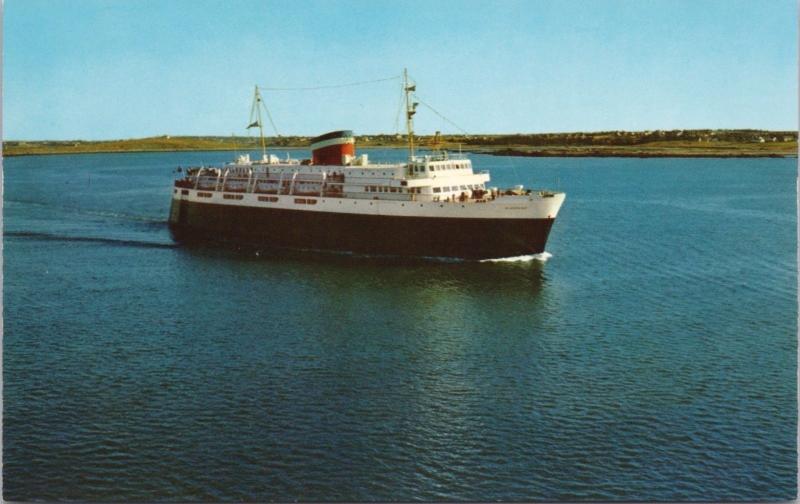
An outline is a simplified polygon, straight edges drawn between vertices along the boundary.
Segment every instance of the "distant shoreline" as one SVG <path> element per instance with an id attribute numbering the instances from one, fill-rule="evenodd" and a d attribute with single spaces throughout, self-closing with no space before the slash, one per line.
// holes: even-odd
<path id="1" fill-rule="evenodd" d="M 531 151 L 511 149 L 504 149 L 485 151 L 478 149 L 470 152 L 500 156 L 535 157 L 607 157 L 630 158 L 797 158 L 797 149 L 790 152 L 772 152 L 739 150 L 708 151 L 699 149 L 695 151 L 679 148 L 667 148 L 648 150 L 626 149 L 615 149 L 595 150 L 589 149 L 581 150 L 559 149 L 546 149 Z"/>
<path id="2" fill-rule="evenodd" d="M 639 132 L 613 131 L 609 132 L 455 136 L 449 135 L 439 137 L 423 136 L 415 137 L 415 143 L 420 150 L 430 149 L 435 146 L 450 151 L 460 151 L 501 156 L 548 157 L 618 157 L 651 158 L 677 157 L 684 158 L 755 158 L 798 157 L 797 132 L 788 131 L 740 130 L 684 130 L 658 131 Z M 216 136 L 196 137 L 163 135 L 149 138 L 102 141 L 4 141 L 2 154 L 6 157 L 37 155 L 96 154 L 120 153 L 224 151 L 232 152 L 261 150 L 260 140 L 252 137 L 226 137 Z M 356 148 L 406 148 L 404 136 L 379 134 L 355 136 Z M 293 136 L 267 138 L 266 143 L 268 149 L 308 149 L 311 137 Z"/>
<path id="3" fill-rule="evenodd" d="M 498 151 L 479 149 L 463 149 L 463 152 L 468 153 L 498 156 L 503 156 L 555 158 L 561 157 L 578 158 L 798 158 L 797 153 L 765 153 L 739 152 L 713 153 L 672 151 L 668 150 L 656 152 L 595 151 L 575 152 L 538 151 L 534 152 L 499 150 Z M 38 156 L 79 155 L 145 153 L 211 152 L 235 152 L 235 149 L 148 149 L 146 150 L 103 150 L 74 152 L 74 151 L 63 152 L 57 151 L 22 153 L 15 153 L 3 152 L 3 158 Z M 405 147 L 376 145 L 362 148 L 367 149 L 385 148 L 390 149 L 405 149 Z M 303 147 L 281 147 L 280 150 L 299 150 Z M 447 151 L 453 152 L 452 148 Z M 238 149 L 242 151 L 246 149 Z"/>

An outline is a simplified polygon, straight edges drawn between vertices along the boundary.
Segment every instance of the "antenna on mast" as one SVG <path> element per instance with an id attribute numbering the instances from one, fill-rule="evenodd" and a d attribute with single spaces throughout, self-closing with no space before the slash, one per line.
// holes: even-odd
<path id="1" fill-rule="evenodd" d="M 263 133 L 263 123 L 261 114 L 262 98 L 258 87 L 256 84 L 255 88 L 253 102 L 251 108 L 250 119 L 250 123 L 247 127 L 247 129 L 254 127 L 258 127 L 259 129 L 262 152 L 262 157 L 266 157 L 266 152 L 265 139 Z"/>
<path id="2" fill-rule="evenodd" d="M 413 116 L 416 112 L 417 102 L 412 102 L 410 98 L 411 93 L 415 91 L 417 85 L 413 84 L 409 84 L 407 69 L 404 68 L 404 85 L 407 125 L 407 129 L 409 148 L 409 159 L 412 160 L 414 156 L 413 129 Z"/>

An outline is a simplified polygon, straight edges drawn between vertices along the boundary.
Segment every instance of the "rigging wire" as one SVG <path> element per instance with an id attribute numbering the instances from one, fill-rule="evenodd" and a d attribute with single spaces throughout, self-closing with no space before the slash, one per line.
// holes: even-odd
<path id="1" fill-rule="evenodd" d="M 263 99 L 259 101 L 261 102 L 261 104 L 266 112 L 266 113 L 271 124 L 276 134 L 276 136 L 280 137 L 281 136 L 274 122 L 270 112 L 265 103 Z"/>
<path id="2" fill-rule="evenodd" d="M 328 89 L 333 89 L 358 86 L 395 80 L 400 80 L 402 76 L 398 75 L 385 78 L 353 82 L 340 84 L 298 87 L 275 87 L 259 86 L 260 89 L 264 91 L 310 91 Z M 280 136 L 272 117 L 264 101 L 260 101 L 277 136 Z M 399 119 L 399 108 L 398 110 L 398 114 L 395 122 L 398 123 Z"/>
<path id="3" fill-rule="evenodd" d="M 341 84 L 316 86 L 310 87 L 270 87 L 260 86 L 261 90 L 278 91 L 304 91 L 326 89 L 340 88 L 353 86 L 357 86 L 394 80 L 398 80 L 402 77 L 398 75 L 399 76 L 394 76 L 385 78 L 366 81 L 361 81 Z"/>
<path id="4" fill-rule="evenodd" d="M 419 98 L 415 92 L 414 99 L 427 108 L 433 112 L 442 119 L 460 131 L 465 135 L 469 136 L 469 133 L 465 130 L 443 115 Z"/>
<path id="5" fill-rule="evenodd" d="M 402 79 L 402 75 L 398 75 L 389 77 L 378 79 L 339 84 L 304 87 L 276 87 L 258 86 L 262 91 L 310 91 L 328 89 L 333 89 L 357 86 Z M 465 135 L 469 137 L 469 133 L 451 120 L 446 117 L 424 101 L 415 93 L 414 99 Z M 265 103 L 261 100 L 261 104 L 266 112 L 272 126 L 275 131 L 276 135 L 280 136 L 269 111 Z M 395 130 L 399 133 L 399 118 L 403 103 L 401 98 L 395 120 Z"/>

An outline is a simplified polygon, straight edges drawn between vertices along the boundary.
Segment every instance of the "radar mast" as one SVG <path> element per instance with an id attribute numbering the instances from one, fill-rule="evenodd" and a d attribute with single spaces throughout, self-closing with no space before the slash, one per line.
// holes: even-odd
<path id="1" fill-rule="evenodd" d="M 265 139 L 263 133 L 263 123 L 261 113 L 261 107 L 263 103 L 258 86 L 256 84 L 254 93 L 253 102 L 251 107 L 250 122 L 247 128 L 258 127 L 259 129 L 260 140 L 262 151 L 262 158 L 266 158 L 266 152 Z"/>
<path id="2" fill-rule="evenodd" d="M 416 90 L 416 84 L 409 84 L 407 69 L 404 68 L 404 87 L 406 111 L 408 143 L 409 147 L 409 161 L 413 160 L 414 156 L 414 144 L 413 117 L 416 112 L 416 107 L 420 104 L 411 100 L 411 93 Z"/>

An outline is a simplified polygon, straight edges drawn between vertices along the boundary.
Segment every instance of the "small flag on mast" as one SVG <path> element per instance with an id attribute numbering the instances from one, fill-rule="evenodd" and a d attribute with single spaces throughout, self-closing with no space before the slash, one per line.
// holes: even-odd
<path id="1" fill-rule="evenodd" d="M 246 129 L 249 129 L 255 127 L 260 127 L 260 123 L 257 121 L 254 122 L 248 125 Z"/>

